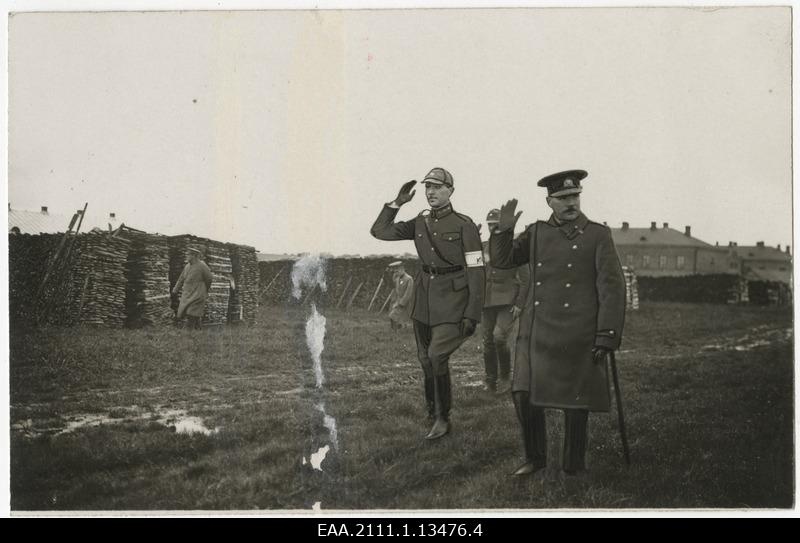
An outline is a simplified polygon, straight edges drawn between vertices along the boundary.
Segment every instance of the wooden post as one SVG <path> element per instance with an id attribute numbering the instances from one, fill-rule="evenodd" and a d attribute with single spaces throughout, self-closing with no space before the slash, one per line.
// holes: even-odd
<path id="1" fill-rule="evenodd" d="M 363 281 L 359 283 L 354 292 L 348 303 L 347 308 L 349 310 L 358 294 L 364 283 Z"/>
<path id="2" fill-rule="evenodd" d="M 78 218 L 78 214 L 76 212 L 73 216 L 69 224 L 68 229 L 64 234 L 59 244 L 42 281 L 37 292 L 37 299 L 40 297 L 52 271 L 59 258 L 61 252 L 68 236 Z"/>
<path id="3" fill-rule="evenodd" d="M 386 307 L 392 296 L 393 292 L 390 292 L 385 301 L 381 307 L 379 311 L 379 314 L 383 312 L 383 311 Z"/>
<path id="4" fill-rule="evenodd" d="M 370 311 L 379 292 L 381 287 L 382 287 L 384 281 L 384 277 L 382 273 L 382 275 L 380 281 L 376 289 L 370 302 L 367 310 Z"/>
<path id="5" fill-rule="evenodd" d="M 349 276 L 343 291 L 336 305 L 336 308 L 339 308 L 341 305 L 347 291 L 352 281 L 353 275 Z"/>

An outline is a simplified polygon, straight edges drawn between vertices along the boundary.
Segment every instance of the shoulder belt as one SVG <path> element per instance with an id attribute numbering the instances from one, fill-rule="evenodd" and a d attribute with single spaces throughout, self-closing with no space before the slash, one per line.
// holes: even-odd
<path id="1" fill-rule="evenodd" d="M 428 223 L 428 216 L 423 216 L 422 218 L 424 225 L 427 238 L 431 246 L 438 257 L 445 262 L 452 266 L 456 265 L 448 259 L 444 257 L 435 243 L 431 235 Z"/>

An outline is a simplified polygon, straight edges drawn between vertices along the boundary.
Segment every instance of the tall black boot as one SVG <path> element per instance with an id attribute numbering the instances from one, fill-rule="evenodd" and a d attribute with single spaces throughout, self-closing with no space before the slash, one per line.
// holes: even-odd
<path id="1" fill-rule="evenodd" d="M 424 380 L 424 390 L 428 416 L 431 421 L 435 418 L 435 380 L 433 376 L 425 375 Z"/>
<path id="2" fill-rule="evenodd" d="M 546 466 L 546 424 L 543 409 L 531 406 L 529 402 L 529 393 L 525 391 L 519 391 L 512 394 L 516 411 L 522 431 L 523 443 L 525 454 L 525 461 L 512 475 L 519 476 L 533 474 Z"/>
<path id="3" fill-rule="evenodd" d="M 498 380 L 496 390 L 497 395 L 503 395 L 509 393 L 512 389 L 512 385 L 510 377 L 510 351 L 504 339 L 497 344 L 498 372 Z"/>
<path id="4" fill-rule="evenodd" d="M 564 472 L 570 475 L 576 474 L 577 472 L 585 470 L 585 455 L 587 443 L 588 415 L 588 411 L 579 409 L 568 409 L 564 411 L 565 415 L 565 426 L 563 456 L 563 460 L 562 467 Z"/>
<path id="5" fill-rule="evenodd" d="M 435 420 L 433 425 L 426 437 L 427 440 L 432 440 L 440 438 L 447 434 L 450 430 L 449 421 L 449 416 L 451 401 L 451 387 L 449 371 L 443 375 L 439 375 L 434 377 L 435 383 L 434 389 L 435 395 Z"/>

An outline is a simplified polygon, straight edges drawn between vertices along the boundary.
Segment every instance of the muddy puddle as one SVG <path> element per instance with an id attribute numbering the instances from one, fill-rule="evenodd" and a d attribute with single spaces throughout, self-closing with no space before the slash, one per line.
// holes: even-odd
<path id="1" fill-rule="evenodd" d="M 149 422 L 159 424 L 171 429 L 180 434 L 201 434 L 209 436 L 218 433 L 219 428 L 208 428 L 202 418 L 188 415 L 186 410 L 170 408 L 158 408 L 154 411 L 141 411 L 134 406 L 121 413 L 119 409 L 109 414 L 77 414 L 58 419 L 51 419 L 40 421 L 30 419 L 14 422 L 10 429 L 30 437 L 36 437 L 42 435 L 49 435 L 58 436 L 72 433 L 85 428 L 134 422 Z"/>
<path id="2" fill-rule="evenodd" d="M 773 344 L 792 340 L 793 336 L 793 332 L 792 328 L 778 329 L 761 326 L 753 329 L 751 333 L 742 336 L 726 343 L 720 343 L 708 344 L 701 347 L 701 351 L 730 351 L 747 352 L 762 347 L 769 346 Z"/>

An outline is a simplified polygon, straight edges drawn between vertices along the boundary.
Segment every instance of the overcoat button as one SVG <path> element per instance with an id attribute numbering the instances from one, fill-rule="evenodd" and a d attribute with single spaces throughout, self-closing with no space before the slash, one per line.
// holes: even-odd
<path id="1" fill-rule="evenodd" d="M 569 303 L 564 303 L 564 307 L 567 308 L 569 307 Z"/>
<path id="2" fill-rule="evenodd" d="M 534 304 L 536 306 L 540 305 L 540 302 L 539 301 L 535 301 Z"/>

